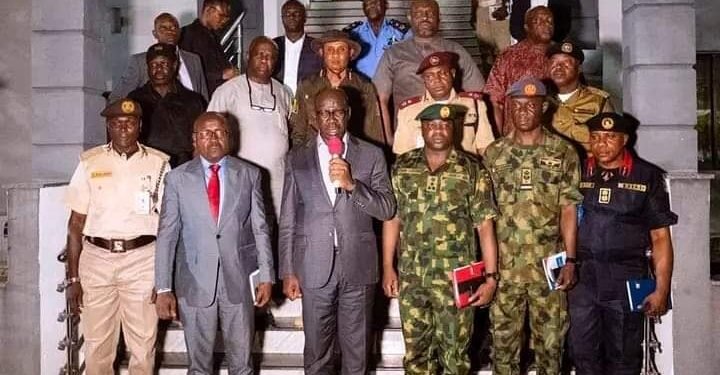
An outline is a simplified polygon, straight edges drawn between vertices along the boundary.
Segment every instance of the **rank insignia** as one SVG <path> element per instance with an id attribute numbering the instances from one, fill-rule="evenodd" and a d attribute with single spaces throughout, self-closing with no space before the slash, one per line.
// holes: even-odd
<path id="1" fill-rule="evenodd" d="M 609 204 L 611 199 L 611 194 L 612 190 L 609 188 L 600 188 L 598 202 L 602 204 Z"/>
<path id="2" fill-rule="evenodd" d="M 530 168 L 522 168 L 521 173 L 521 184 L 520 189 L 523 190 L 531 190 L 532 188 L 532 169 Z"/>
<path id="3" fill-rule="evenodd" d="M 440 111 L 440 115 L 442 119 L 446 119 L 450 117 L 450 108 L 447 106 L 443 106 Z"/>
<path id="4" fill-rule="evenodd" d="M 573 47 L 571 43 L 563 43 L 561 46 L 561 51 L 566 53 L 570 53 L 573 51 Z"/>
<path id="5" fill-rule="evenodd" d="M 613 119 L 608 117 L 609 118 L 604 118 L 601 123 L 601 125 L 603 128 L 604 129 L 609 130 L 613 128 L 614 126 L 614 121 Z"/>

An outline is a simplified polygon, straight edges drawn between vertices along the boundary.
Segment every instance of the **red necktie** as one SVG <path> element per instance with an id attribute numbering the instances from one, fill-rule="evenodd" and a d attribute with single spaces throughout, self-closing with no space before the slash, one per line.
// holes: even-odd
<path id="1" fill-rule="evenodd" d="M 209 167 L 211 172 L 209 182 L 207 187 L 207 191 L 210 209 L 211 214 L 215 221 L 218 222 L 220 202 L 220 184 L 218 172 L 220 165 L 214 164 Z"/>

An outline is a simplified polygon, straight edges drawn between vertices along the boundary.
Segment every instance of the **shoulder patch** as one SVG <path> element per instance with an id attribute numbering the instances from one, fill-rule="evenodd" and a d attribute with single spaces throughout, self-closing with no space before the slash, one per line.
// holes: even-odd
<path id="1" fill-rule="evenodd" d="M 87 160 L 103 153 L 107 151 L 109 145 L 105 144 L 107 145 L 103 145 L 92 148 L 83 152 L 80 156 L 80 160 Z"/>
<path id="2" fill-rule="evenodd" d="M 462 92 L 458 93 L 459 98 L 460 97 L 471 98 L 475 100 L 482 100 L 483 96 L 484 95 L 480 92 L 473 91 L 470 91 L 466 92 Z"/>
<path id="3" fill-rule="evenodd" d="M 414 97 L 407 99 L 400 103 L 399 108 L 400 109 L 402 109 L 411 105 L 419 102 L 422 100 L 422 96 L 417 96 L 415 97 Z"/>
<path id="4" fill-rule="evenodd" d="M 606 99 L 610 97 L 610 94 L 607 92 L 598 88 L 597 88 L 590 86 L 586 86 L 586 88 L 592 93 L 601 96 Z"/>
<path id="5" fill-rule="evenodd" d="M 404 34 L 410 29 L 410 25 L 407 23 L 400 21 L 396 19 L 390 19 L 389 23 L 392 27 L 401 32 Z"/>
<path id="6" fill-rule="evenodd" d="M 349 32 L 357 28 L 364 23 L 360 20 L 354 22 L 342 29 L 342 31 L 347 32 Z"/>

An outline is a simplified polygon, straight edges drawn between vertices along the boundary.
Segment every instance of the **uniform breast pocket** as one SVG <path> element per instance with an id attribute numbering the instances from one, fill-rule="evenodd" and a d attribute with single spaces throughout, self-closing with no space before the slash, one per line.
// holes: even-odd
<path id="1" fill-rule="evenodd" d="M 520 171 L 508 164 L 498 165 L 492 168 L 492 175 L 493 186 L 496 196 L 496 198 L 499 204 L 510 203 L 515 202 L 517 185 L 520 178 Z"/>
<path id="2" fill-rule="evenodd" d="M 441 198 L 447 206 L 448 211 L 454 211 L 460 209 L 467 209 L 468 205 L 468 197 L 472 196 L 473 190 L 469 178 L 466 174 L 458 173 L 446 173 L 441 177 L 440 184 L 440 190 Z"/>
<path id="3" fill-rule="evenodd" d="M 408 200 L 414 200 L 418 198 L 419 180 L 421 176 L 421 173 L 415 170 L 411 169 L 402 169 L 402 168 L 397 171 L 397 177 L 395 181 L 397 185 L 393 188 L 402 196 L 397 198 L 402 198 Z"/>
<path id="4" fill-rule="evenodd" d="M 559 197 L 560 186 L 562 179 L 562 172 L 559 167 L 541 166 L 534 171 L 537 175 L 534 182 L 534 192 L 541 197 L 548 197 L 546 198 L 554 197 L 556 202 Z"/>

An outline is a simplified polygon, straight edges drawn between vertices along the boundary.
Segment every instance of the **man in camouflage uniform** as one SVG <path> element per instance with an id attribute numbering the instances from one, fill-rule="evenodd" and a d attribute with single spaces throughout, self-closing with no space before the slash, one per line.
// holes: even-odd
<path id="1" fill-rule="evenodd" d="M 542 109 L 546 93 L 544 85 L 538 79 L 526 78 L 514 83 L 508 92 L 509 115 L 515 126 L 514 131 L 493 143 L 486 149 L 484 161 L 492 176 L 500 215 L 497 220 L 497 231 L 500 280 L 496 300 L 491 309 L 493 348 L 493 372 L 498 375 L 519 374 L 521 341 L 526 313 L 530 314 L 531 344 L 535 352 L 536 374 L 558 374 L 565 335 L 568 328 L 567 300 L 564 290 L 571 287 L 575 279 L 575 246 L 577 227 L 576 206 L 582 199 L 578 186 L 580 175 L 579 157 L 571 144 L 541 126 Z M 551 291 L 546 282 L 542 265 L 542 259 L 563 250 L 567 252 L 567 264 L 560 272 L 557 282 L 560 290 Z"/>
<path id="2" fill-rule="evenodd" d="M 317 136 L 314 101 L 318 93 L 327 88 L 341 88 L 348 96 L 352 114 L 348 124 L 348 131 L 362 139 L 381 147 L 387 143 L 380 115 L 377 96 L 374 86 L 366 79 L 352 71 L 348 64 L 359 56 L 361 49 L 360 45 L 343 32 L 335 30 L 327 31 L 322 37 L 313 40 L 311 46 L 314 52 L 323 58 L 323 68 L 319 73 L 308 77 L 299 83 L 290 119 L 292 146 L 302 145 Z"/>
<path id="3" fill-rule="evenodd" d="M 486 107 L 479 92 L 464 92 L 458 93 L 454 90 L 453 85 L 457 70 L 458 55 L 452 52 L 442 51 L 428 55 L 421 63 L 416 73 L 422 76 L 425 87 L 425 94 L 405 100 L 400 105 L 397 118 L 393 147 L 393 152 L 398 155 L 419 147 L 423 147 L 424 143 L 422 138 L 420 121 L 415 118 L 424 109 L 434 103 L 442 103 L 457 104 L 467 108 L 466 114 L 461 129 L 458 129 L 459 145 L 465 151 L 474 154 L 481 154 L 484 150 L 494 139 L 491 127 L 486 114 Z"/>
<path id="4" fill-rule="evenodd" d="M 580 83 L 581 71 L 581 66 L 584 60 L 584 54 L 581 48 L 569 41 L 551 46 L 548 50 L 547 55 L 549 59 L 548 73 L 557 88 L 557 93 L 550 98 L 552 118 L 552 127 L 559 133 L 578 145 L 579 152 L 583 154 L 589 153 L 589 132 L 586 123 L 592 117 L 602 112 L 610 112 L 614 111 L 609 94 L 602 90 Z"/>
<path id="5" fill-rule="evenodd" d="M 467 374 L 470 366 L 467 350 L 473 323 L 473 309 L 458 309 L 454 302 L 453 286 L 449 275 L 454 268 L 467 265 L 476 260 L 474 229 L 478 232 L 482 247 L 482 256 L 486 269 L 486 282 L 474 292 L 471 298 L 474 306 L 486 305 L 491 301 L 496 287 L 497 253 L 493 220 L 497 213 L 492 196 L 492 186 L 487 172 L 475 158 L 454 148 L 453 128 L 466 109 L 457 105 L 433 104 L 419 114 L 425 146 L 404 154 L 398 158 L 393 170 L 393 186 L 398 205 L 396 217 L 384 223 L 383 246 L 383 289 L 388 297 L 400 297 L 400 311 L 405 347 L 404 365 L 406 374 L 435 374 L 440 366 L 445 374 Z M 399 278 L 393 267 L 396 246 L 400 238 L 401 248 L 398 263 Z"/>

